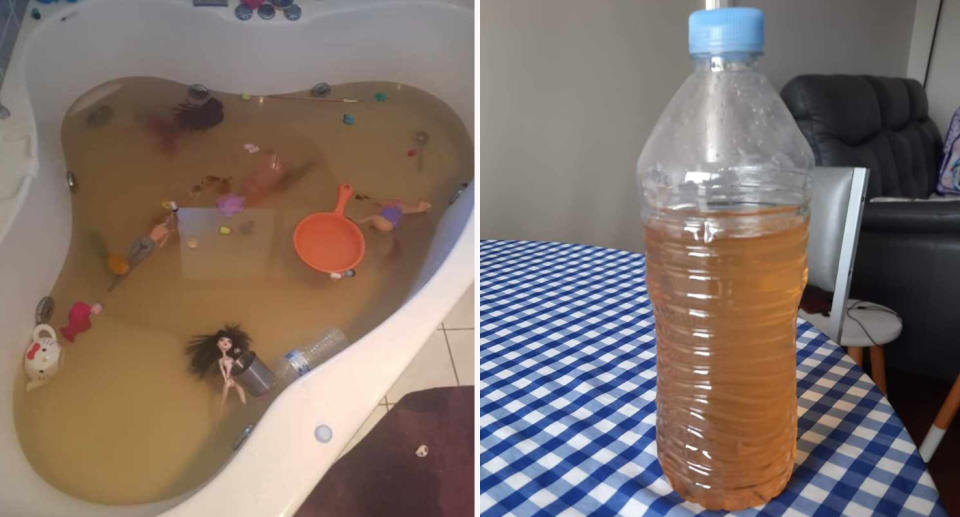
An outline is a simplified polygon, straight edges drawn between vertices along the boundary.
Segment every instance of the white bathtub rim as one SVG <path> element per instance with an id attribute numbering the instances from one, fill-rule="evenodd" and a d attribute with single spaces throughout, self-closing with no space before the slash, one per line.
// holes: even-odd
<path id="1" fill-rule="evenodd" d="M 57 22 L 56 18 L 82 9 L 84 4 L 61 4 L 37 5 L 45 17 L 40 23 L 23 23 L 0 95 L 0 99 L 12 112 L 11 118 L 0 122 L 0 138 L 28 137 L 30 150 L 20 187 L 14 197 L 0 201 L 14 203 L 12 216 L 0 222 L 0 248 L 19 217 L 24 216 L 23 208 L 35 186 L 40 171 L 39 134 L 27 85 L 24 56 L 28 56 L 38 30 L 46 30 Z M 160 502 L 119 507 L 86 502 L 61 493 L 47 484 L 50 489 L 76 502 L 78 510 L 85 515 L 108 510 L 115 515 L 146 515 L 162 508 L 170 508 L 164 515 L 193 515 L 192 511 L 224 511 L 223 501 L 209 491 L 224 483 L 222 475 L 241 470 L 244 451 L 256 452 L 257 442 L 264 440 L 265 432 L 258 430 L 263 422 L 283 420 L 276 416 L 285 401 L 295 399 L 298 393 L 313 400 L 315 389 L 322 389 L 326 377 L 320 372 L 329 372 L 369 354 L 371 347 L 351 347 L 322 368 L 301 380 L 280 396 L 262 417 L 244 448 L 221 468 L 221 472 L 193 492 Z M 459 295 L 472 282 L 473 270 L 474 222 L 472 210 L 447 258 L 421 289 L 413 293 L 400 309 L 361 338 L 363 342 L 383 339 L 399 320 L 411 318 L 404 309 L 434 314 L 436 319 L 413 325 L 422 336 L 421 344 L 436 327 L 444 312 L 429 308 L 438 304 L 452 307 Z M 388 4 L 430 4 L 462 9 L 462 2 L 385 0 L 371 0 L 361 5 L 338 8 L 328 12 L 311 12 L 310 17 L 371 8 Z M 364 401 L 365 410 L 353 411 L 348 423 L 340 423 L 331 447 L 342 445 L 350 438 L 350 428 L 357 429 L 380 397 Z M 274 502 L 287 498 L 276 515 L 291 515 L 316 483 L 315 479 L 306 489 L 273 496 Z M 418 351 L 417 347 L 408 349 L 402 361 L 389 364 L 394 380 Z M 233 515 L 263 515 L 247 512 L 241 504 Z M 111 0 L 85 0 L 89 4 L 105 3 Z M 47 483 L 30 468 L 31 474 L 43 483 Z M 438 292 L 440 296 L 428 297 L 423 294 Z M 306 14 L 299 23 L 310 21 Z M 451 286 L 463 287 L 458 291 L 452 291 Z M 317 467 L 317 479 L 322 475 Z M 331 0 L 329 5 L 337 5 Z"/>

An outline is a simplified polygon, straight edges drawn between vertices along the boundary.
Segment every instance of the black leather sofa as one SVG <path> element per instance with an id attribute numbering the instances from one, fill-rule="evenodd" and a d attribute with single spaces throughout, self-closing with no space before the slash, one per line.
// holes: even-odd
<path id="1" fill-rule="evenodd" d="M 942 137 L 929 117 L 924 89 L 916 80 L 881 77 L 841 75 L 798 75 L 780 93 L 812 148 L 819 166 L 863 166 L 871 169 L 854 270 L 852 296 L 893 307 L 904 320 L 900 339 L 884 348 L 888 367 L 954 380 L 960 368 L 960 202 L 868 202 L 877 197 L 925 198 L 934 192 L 942 151 Z"/>

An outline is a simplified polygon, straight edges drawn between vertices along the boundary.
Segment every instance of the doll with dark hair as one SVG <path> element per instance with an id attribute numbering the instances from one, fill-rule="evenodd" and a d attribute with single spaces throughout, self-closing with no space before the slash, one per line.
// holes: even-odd
<path id="1" fill-rule="evenodd" d="M 231 371 L 236 360 L 249 350 L 251 340 L 248 334 L 240 329 L 238 325 L 228 325 L 214 334 L 195 336 L 185 351 L 191 356 L 190 370 L 199 377 L 203 377 L 216 363 L 224 382 L 218 414 L 222 414 L 223 408 L 231 388 L 235 389 L 242 403 L 246 403 L 245 393 L 242 387 L 232 378 Z"/>

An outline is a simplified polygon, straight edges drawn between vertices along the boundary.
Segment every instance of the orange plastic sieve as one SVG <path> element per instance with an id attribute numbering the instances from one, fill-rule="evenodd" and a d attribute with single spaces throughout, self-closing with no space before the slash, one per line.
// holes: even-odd
<path id="1" fill-rule="evenodd" d="M 358 226 L 343 215 L 346 205 L 353 193 L 352 187 L 348 184 L 341 184 L 338 189 L 338 196 L 335 210 L 331 212 L 314 213 L 303 218 L 296 227 L 293 236 L 294 247 L 301 260 L 313 269 L 326 273 L 342 273 L 352 269 L 362 261 L 365 253 L 365 239 Z"/>

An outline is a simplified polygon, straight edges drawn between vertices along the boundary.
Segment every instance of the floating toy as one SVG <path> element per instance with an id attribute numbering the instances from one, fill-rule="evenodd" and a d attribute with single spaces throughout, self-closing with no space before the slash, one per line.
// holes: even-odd
<path id="1" fill-rule="evenodd" d="M 128 263 L 131 268 L 136 266 L 144 260 L 153 250 L 155 246 L 155 242 L 148 236 L 140 236 L 131 245 L 128 250 L 127 259 Z"/>
<path id="2" fill-rule="evenodd" d="M 124 276 L 130 272 L 131 268 L 129 261 L 125 257 L 115 254 L 108 254 L 108 267 L 111 272 L 112 273 L 117 276 Z"/>
<path id="3" fill-rule="evenodd" d="M 47 383 L 51 377 L 57 373 L 63 356 L 62 350 L 56 339 L 56 331 L 49 324 L 38 324 L 33 331 L 33 340 L 27 348 L 24 358 L 24 368 L 27 379 L 26 390 L 30 391 Z M 46 338 L 42 335 L 46 333 Z"/>
<path id="4" fill-rule="evenodd" d="M 234 363 L 249 351 L 251 339 L 248 334 L 240 329 L 238 325 L 228 325 L 214 334 L 202 335 L 196 335 L 186 349 L 186 354 L 191 355 L 190 370 L 201 379 L 215 363 L 224 381 L 218 413 L 221 415 L 230 390 L 234 389 L 243 404 L 247 403 L 244 389 L 233 379 L 232 372 Z"/>
<path id="5" fill-rule="evenodd" d="M 231 217 L 243 211 L 245 207 L 245 198 L 241 196 L 231 193 L 220 196 L 216 201 L 218 210 L 224 217 Z"/>
<path id="6" fill-rule="evenodd" d="M 300 221 L 296 227 L 293 235 L 294 247 L 301 260 L 311 268 L 331 275 L 335 279 L 357 266 L 363 259 L 365 252 L 365 240 L 363 234 L 355 223 L 343 215 L 348 201 L 353 194 L 352 186 L 343 183 L 338 189 L 338 196 L 336 206 L 333 212 L 316 213 L 309 215 Z"/>
<path id="7" fill-rule="evenodd" d="M 156 246 L 163 247 L 166 243 L 172 234 L 176 232 L 179 224 L 177 214 L 179 207 L 175 202 L 170 201 L 165 203 L 170 209 L 169 213 L 160 220 L 149 232 L 148 237 L 154 242 Z"/>
<path id="8" fill-rule="evenodd" d="M 161 218 L 150 230 L 148 234 L 137 238 L 130 246 L 125 260 L 114 255 L 108 256 L 108 268 L 114 273 L 114 277 L 107 291 L 112 291 L 132 270 L 144 260 L 158 247 L 162 248 L 173 234 L 178 230 L 179 221 L 177 215 L 179 208 L 176 202 L 168 201 L 163 204 L 170 207 L 169 212 Z"/>
<path id="9" fill-rule="evenodd" d="M 387 233 L 392 231 L 397 228 L 403 215 L 411 214 L 426 213 L 433 207 L 430 203 L 422 200 L 415 204 L 406 204 L 398 200 L 373 200 L 381 209 L 379 214 L 365 217 L 359 220 L 358 224 L 369 224 L 380 232 Z M 365 196 L 364 199 L 371 199 Z"/>
<path id="10" fill-rule="evenodd" d="M 69 312 L 67 325 L 60 328 L 60 334 L 68 341 L 73 343 L 77 335 L 90 329 L 91 327 L 91 316 L 101 314 L 103 308 L 101 304 L 97 303 L 90 305 L 80 301 L 74 303 Z"/>

